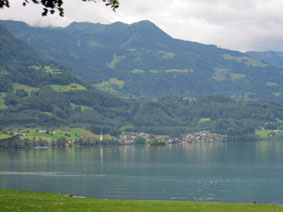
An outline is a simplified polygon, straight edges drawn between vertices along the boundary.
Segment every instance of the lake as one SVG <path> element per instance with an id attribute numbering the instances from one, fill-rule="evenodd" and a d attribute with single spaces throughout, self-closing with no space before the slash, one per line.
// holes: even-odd
<path id="1" fill-rule="evenodd" d="M 237 202 L 251 202 L 255 200 L 259 203 L 266 203 L 283 204 L 283 141 L 262 141 L 260 142 L 251 142 L 174 144 L 157 147 L 152 147 L 141 145 L 93 147 L 87 148 L 78 148 L 31 150 L 0 150 L 0 188 L 70 194 L 94 198 L 119 199 L 171 200 L 190 201 Z"/>

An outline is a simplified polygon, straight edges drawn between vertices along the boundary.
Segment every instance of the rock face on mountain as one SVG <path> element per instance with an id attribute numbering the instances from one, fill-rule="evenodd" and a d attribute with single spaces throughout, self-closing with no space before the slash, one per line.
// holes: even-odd
<path id="1" fill-rule="evenodd" d="M 151 22 L 143 21 L 129 25 L 119 22 L 108 25 L 85 23 L 73 23 L 64 28 L 43 28 L 31 27 L 24 23 L 11 21 L 0 21 L 19 38 L 26 42 L 36 49 L 41 56 L 72 68 L 74 73 L 99 88 L 123 95 L 158 97 L 167 94 L 178 94 L 191 97 L 195 97 L 201 94 L 218 94 L 240 99 L 265 99 L 283 103 L 283 74 L 282 69 L 239 52 L 219 48 L 213 45 L 205 45 L 198 43 L 174 39 L 168 35 Z"/>

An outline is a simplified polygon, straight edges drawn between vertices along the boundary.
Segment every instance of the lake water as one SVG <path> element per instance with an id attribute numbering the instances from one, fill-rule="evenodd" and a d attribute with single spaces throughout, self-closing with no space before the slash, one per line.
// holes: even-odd
<path id="1" fill-rule="evenodd" d="M 179 200 L 184 201 L 243 202 L 251 202 L 255 200 L 259 203 L 266 203 L 283 204 L 283 141 L 264 141 L 260 142 L 230 143 L 175 144 L 158 147 L 150 147 L 141 145 L 131 146 L 111 146 L 84 148 L 77 148 L 34 150 L 0 150 L 0 188 L 49 192 L 79 195 L 94 198 L 121 199 Z"/>

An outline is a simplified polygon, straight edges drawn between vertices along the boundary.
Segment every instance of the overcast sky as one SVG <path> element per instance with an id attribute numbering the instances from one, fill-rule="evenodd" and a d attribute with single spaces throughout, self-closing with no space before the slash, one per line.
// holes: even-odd
<path id="1" fill-rule="evenodd" d="M 151 21 L 171 36 L 180 39 L 194 41 L 207 44 L 214 44 L 220 47 L 243 51 L 247 51 L 251 50 L 262 51 L 266 50 L 283 51 L 283 0 L 171 0 L 167 1 L 161 0 L 120 0 L 120 7 L 115 14 L 109 7 L 105 7 L 101 0 L 97 0 L 97 3 L 89 2 L 83 2 L 80 0 L 64 0 L 65 16 L 64 18 L 54 15 L 47 17 L 41 17 L 41 9 L 31 3 L 24 8 L 22 5 L 23 0 L 10 0 L 11 8 L 0 11 L 0 19 L 8 19 L 24 21 L 33 26 L 65 26 L 74 21 L 78 22 L 83 21 L 108 24 L 113 22 L 120 21 L 127 23 L 131 23 L 146 19 Z"/>

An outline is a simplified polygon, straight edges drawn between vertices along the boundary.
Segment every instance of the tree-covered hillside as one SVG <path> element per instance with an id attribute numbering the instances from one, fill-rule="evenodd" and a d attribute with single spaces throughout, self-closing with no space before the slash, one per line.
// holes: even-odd
<path id="1" fill-rule="evenodd" d="M 127 113 L 130 109 L 127 101 L 108 94 L 91 87 L 85 82 L 74 76 L 70 70 L 62 66 L 59 66 L 52 62 L 40 59 L 33 49 L 10 33 L 2 26 L 0 26 L 0 77 L 0 127 L 17 126 L 73 126 L 77 125 L 82 126 L 86 126 L 94 124 L 103 125 L 112 125 L 112 117 L 118 116 L 117 123 L 121 124 L 122 117 L 123 113 Z"/>
<path id="2" fill-rule="evenodd" d="M 282 69 L 283 67 L 283 54 L 282 52 L 268 51 L 261 52 L 249 51 L 251 52 L 246 52 L 247 55 L 256 59 L 262 60 L 263 61 L 267 63 Z"/>
<path id="3" fill-rule="evenodd" d="M 202 94 L 218 94 L 239 99 L 265 99 L 283 103 L 283 86 L 282 82 L 283 74 L 282 70 L 271 65 L 238 52 L 219 48 L 212 45 L 207 45 L 174 39 L 168 35 L 151 22 L 144 21 L 129 25 L 118 22 L 110 25 L 86 23 L 73 23 L 64 28 L 43 28 L 31 27 L 22 22 L 2 21 L 2 23 L 19 38 L 27 42 L 35 48 L 43 58 L 47 58 L 72 68 L 75 74 L 85 79 L 88 83 L 95 84 L 98 88 L 123 95 L 158 97 L 169 94 L 177 94 L 185 96 L 196 97 Z"/>
<path id="4" fill-rule="evenodd" d="M 69 69 L 39 58 L 33 49 L 10 33 L 0 25 L 0 58 L 5 58 L 0 61 L 0 128 L 19 127 L 31 127 L 48 126 L 57 127 L 61 126 L 76 127 L 82 127 L 90 129 L 94 132 L 102 132 L 117 136 L 123 131 L 134 131 L 161 134 L 178 135 L 199 130 L 210 130 L 217 133 L 232 135 L 243 135 L 254 134 L 255 130 L 261 128 L 282 129 L 283 117 L 283 105 L 262 101 L 249 101 L 239 102 L 229 98 L 216 95 L 204 95 L 197 98 L 190 98 L 177 95 L 167 95 L 154 100 L 143 98 L 123 98 L 100 91 L 74 76 Z"/>

